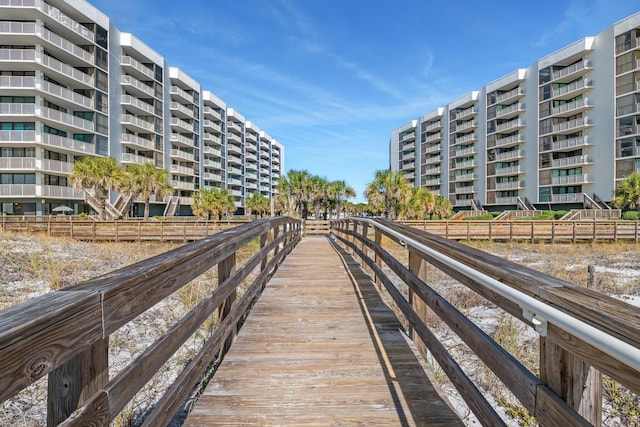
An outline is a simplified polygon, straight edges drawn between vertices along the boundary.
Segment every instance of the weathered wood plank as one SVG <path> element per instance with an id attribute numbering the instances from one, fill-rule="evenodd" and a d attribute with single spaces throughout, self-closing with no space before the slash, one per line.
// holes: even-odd
<path id="1" fill-rule="evenodd" d="M 379 306 L 367 310 L 359 305 L 354 282 L 350 279 L 336 254 L 324 238 L 309 238 L 302 241 L 283 263 L 267 285 L 213 379 L 187 419 L 185 426 L 230 425 L 270 425 L 333 424 L 376 425 L 394 423 L 398 425 L 461 425 L 459 419 L 437 394 L 416 356 L 416 350 L 402 337 L 401 326 L 393 314 L 378 297 Z M 308 264 L 312 253 L 315 263 Z"/>

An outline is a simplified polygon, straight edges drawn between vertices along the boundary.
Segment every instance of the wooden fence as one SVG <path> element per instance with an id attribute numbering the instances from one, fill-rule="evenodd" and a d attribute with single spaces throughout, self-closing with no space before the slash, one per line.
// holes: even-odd
<path id="1" fill-rule="evenodd" d="M 465 221 L 399 221 L 399 223 L 451 240 L 498 240 L 509 241 L 513 240 L 530 241 L 587 241 L 600 240 L 613 241 L 624 240 L 638 243 L 640 236 L 639 221 L 613 221 L 609 220 L 563 221 L 520 220 L 502 221 Z"/>
<path id="2" fill-rule="evenodd" d="M 53 236 L 66 236 L 77 240 L 96 241 L 148 241 L 171 242 L 185 242 L 198 240 L 230 228 L 236 227 L 251 222 L 242 220 L 217 221 L 195 220 L 166 220 L 162 221 L 126 220 L 117 220 L 99 221 L 78 219 L 70 216 L 58 216 L 56 217 L 4 217 L 2 223 L 2 230 L 18 232 L 41 232 Z"/>
<path id="3" fill-rule="evenodd" d="M 301 238 L 301 221 L 283 217 L 258 220 L 220 233 L 58 292 L 52 292 L 2 311 L 0 318 L 0 402 L 11 397 L 44 375 L 49 374 L 47 411 L 48 425 L 80 426 L 95 425 L 106 426 L 203 323 L 218 313 L 219 323 L 214 331 L 146 418 L 144 426 L 166 425 L 200 379 L 208 365 L 226 351 L 239 323 L 279 264 Z M 208 270 L 217 266 L 218 285 L 180 320 L 133 361 L 113 377 L 109 378 L 107 359 L 110 335 L 127 323 Z M 237 265 L 236 252 L 256 240 L 260 242 L 259 248 L 243 265 Z M 249 277 L 255 277 L 241 295 L 238 286 Z"/>
<path id="4" fill-rule="evenodd" d="M 387 220 L 350 219 L 332 222 L 332 233 L 338 241 L 359 257 L 374 272 L 378 285 L 384 286 L 409 326 L 414 338 L 422 341 L 483 425 L 505 425 L 499 415 L 426 324 L 426 319 L 434 314 L 447 324 L 504 384 L 538 422 L 542 426 L 602 425 L 602 390 L 601 371 L 636 394 L 640 393 L 640 309 L 592 290 L 569 283 L 472 248 Z M 536 376 L 427 284 L 426 264 L 436 267 L 508 313 L 540 333 L 540 377 Z M 381 246 L 383 235 L 408 250 L 408 265 L 404 265 Z M 397 276 L 395 284 L 382 269 L 383 263 Z M 531 304 L 538 305 L 538 311 L 548 311 L 546 319 L 530 309 Z M 408 286 L 408 293 L 401 291 L 400 284 Z"/>

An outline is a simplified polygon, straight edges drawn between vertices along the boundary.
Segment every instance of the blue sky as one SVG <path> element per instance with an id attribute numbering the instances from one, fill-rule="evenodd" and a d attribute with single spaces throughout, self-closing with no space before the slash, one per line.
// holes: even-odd
<path id="1" fill-rule="evenodd" d="M 526 68 L 538 59 L 583 37 L 596 35 L 617 21 L 640 11 L 640 0 L 437 1 L 422 0 L 89 0 L 92 4 L 109 16 L 120 30 L 132 33 L 164 57 L 171 65 L 181 69 L 284 145 L 286 171 L 303 169 L 331 180 L 345 179 L 356 191 L 361 202 L 366 184 L 372 180 L 376 170 L 388 168 L 388 143 L 391 130 L 519 68 Z"/>

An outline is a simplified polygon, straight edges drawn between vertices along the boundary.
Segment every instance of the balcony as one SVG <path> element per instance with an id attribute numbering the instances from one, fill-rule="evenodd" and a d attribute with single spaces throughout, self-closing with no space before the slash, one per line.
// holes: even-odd
<path id="1" fill-rule="evenodd" d="M 436 144 L 438 145 L 432 145 L 425 147 L 422 149 L 422 153 L 427 154 L 433 153 L 440 152 L 442 151 L 442 147 L 441 144 Z"/>
<path id="2" fill-rule="evenodd" d="M 250 161 L 256 162 L 258 161 L 258 157 L 254 154 L 246 153 L 245 155 L 245 159 L 248 163 Z M 275 159 L 274 160 L 275 162 Z"/>
<path id="3" fill-rule="evenodd" d="M 171 86 L 170 89 L 170 93 L 173 99 L 181 100 L 185 102 L 193 104 L 194 103 L 194 99 L 192 94 L 190 94 L 184 90 L 179 87 L 175 86 Z"/>
<path id="4" fill-rule="evenodd" d="M 227 125 L 227 130 L 237 134 L 238 135 L 242 135 L 243 131 L 243 127 L 241 125 L 231 122 L 230 121 Z"/>
<path id="5" fill-rule="evenodd" d="M 552 81 L 555 82 L 559 80 L 565 79 L 569 78 L 569 80 L 575 79 L 578 74 L 589 70 L 593 67 L 591 61 L 585 60 L 561 69 L 552 73 Z"/>
<path id="6" fill-rule="evenodd" d="M 229 144 L 227 147 L 227 153 L 230 154 L 236 154 L 240 156 L 242 153 L 242 149 L 240 146 L 233 144 Z"/>
<path id="7" fill-rule="evenodd" d="M 466 118 L 470 117 L 478 113 L 478 108 L 475 106 L 473 106 L 468 108 L 461 111 L 457 112 L 455 116 L 455 120 L 462 120 Z"/>
<path id="8" fill-rule="evenodd" d="M 36 109 L 35 104 L 31 103 L 0 103 L 0 114 L 4 115 L 17 116 L 23 116 L 28 115 L 30 116 L 35 115 Z"/>
<path id="9" fill-rule="evenodd" d="M 593 87 L 593 82 L 587 79 L 583 79 L 576 82 L 571 83 L 552 90 L 552 98 L 557 98 L 563 96 L 575 96 L 575 92 L 579 91 L 583 89 L 589 89 Z"/>
<path id="10" fill-rule="evenodd" d="M 473 167 L 477 166 L 477 162 L 474 160 L 466 160 L 468 161 L 456 162 L 455 165 L 452 169 L 457 169 Z"/>
<path id="11" fill-rule="evenodd" d="M 54 198 L 79 199 L 81 200 L 84 199 L 84 190 L 77 190 L 72 187 L 64 186 L 43 185 L 41 188 L 41 197 Z"/>
<path id="12" fill-rule="evenodd" d="M 496 97 L 496 103 L 501 104 L 499 103 L 504 103 L 515 99 L 524 96 L 525 93 L 523 88 L 519 87 L 518 87 L 506 92 L 505 92 L 501 94 Z"/>
<path id="13" fill-rule="evenodd" d="M 242 180 L 235 178 L 229 178 L 228 177 L 227 182 L 230 185 L 241 186 L 242 184 Z"/>
<path id="14" fill-rule="evenodd" d="M 188 133 L 193 133 L 194 131 L 194 125 L 181 119 L 176 117 L 172 117 L 170 120 L 170 124 L 172 128 L 176 128 L 180 131 Z M 193 144 L 193 142 L 190 143 Z"/>
<path id="15" fill-rule="evenodd" d="M 85 73 L 46 54 L 38 54 L 38 56 L 34 55 L 35 62 L 40 63 L 46 68 L 57 73 L 67 79 L 67 82 L 80 82 L 92 88 L 94 84 L 94 78 L 90 75 Z M 24 54 L 23 53 L 22 57 L 29 56 Z M 55 80 L 61 80 L 58 76 Z M 30 51 L 21 51 L 25 53 Z"/>
<path id="16" fill-rule="evenodd" d="M 525 110 L 524 103 L 518 102 L 504 108 L 496 110 L 496 118 L 501 118 L 505 119 L 516 115 Z"/>
<path id="17" fill-rule="evenodd" d="M 122 153 L 122 163 L 137 164 L 154 163 L 154 159 L 130 153 Z"/>
<path id="18" fill-rule="evenodd" d="M 40 117 L 53 121 L 78 128 L 82 129 L 83 131 L 94 132 L 95 130 L 95 126 L 93 122 L 73 115 L 56 110 L 45 107 L 41 107 Z"/>
<path id="19" fill-rule="evenodd" d="M 441 156 L 430 156 L 432 157 L 428 157 L 424 160 L 424 164 L 428 164 L 441 163 L 443 159 L 443 157 Z"/>
<path id="20" fill-rule="evenodd" d="M 221 125 L 217 123 L 210 120 L 205 119 L 203 122 L 203 125 L 206 130 L 213 131 L 219 134 L 223 132 L 222 131 Z"/>
<path id="21" fill-rule="evenodd" d="M 12 196 L 17 197 L 32 196 L 36 196 L 36 184 L 2 184 L 0 187 L 0 196 Z"/>
<path id="22" fill-rule="evenodd" d="M 440 186 L 441 184 L 441 180 L 440 178 L 436 178 L 434 179 L 428 179 L 423 181 L 423 185 L 426 186 Z"/>
<path id="23" fill-rule="evenodd" d="M 584 193 L 569 193 L 567 194 L 553 194 L 551 200 L 552 203 L 584 203 Z"/>
<path id="24" fill-rule="evenodd" d="M 218 174 L 206 172 L 203 175 L 203 179 L 209 181 L 223 182 L 224 180 L 222 174 Z"/>
<path id="25" fill-rule="evenodd" d="M 496 197 L 496 204 L 501 205 L 517 205 L 517 201 L 518 197 Z"/>
<path id="26" fill-rule="evenodd" d="M 415 139 L 415 133 L 410 133 L 408 134 L 407 134 L 400 136 L 399 141 L 400 142 L 410 141 L 414 141 Z"/>
<path id="27" fill-rule="evenodd" d="M 170 108 L 173 116 L 183 118 L 189 119 L 194 118 L 193 108 L 188 108 L 188 107 L 177 102 L 170 102 Z"/>
<path id="28" fill-rule="evenodd" d="M 217 111 L 210 107 L 206 106 L 205 106 L 203 110 L 203 112 L 204 116 L 217 121 L 219 122 L 222 121 L 222 115 Z"/>
<path id="29" fill-rule="evenodd" d="M 473 172 L 471 173 L 462 174 L 458 175 L 458 173 L 453 180 L 454 182 L 458 182 L 471 181 L 475 180 L 478 178 L 478 174 Z"/>
<path id="30" fill-rule="evenodd" d="M 146 150 L 155 150 L 155 145 L 154 141 L 140 137 L 135 135 L 127 134 L 122 134 L 121 139 L 121 143 L 126 146 L 131 146 L 135 148 L 142 148 Z"/>
<path id="31" fill-rule="evenodd" d="M 221 161 L 217 161 L 209 159 L 204 159 L 203 162 L 203 166 L 206 168 L 212 168 L 216 169 L 221 170 L 223 169 Z"/>
<path id="32" fill-rule="evenodd" d="M 173 165 L 170 165 L 170 172 L 174 175 L 178 175 L 193 176 L 195 175 L 193 167 L 187 167 L 175 164 L 171 164 Z"/>
<path id="33" fill-rule="evenodd" d="M 411 151 L 415 151 L 416 146 L 415 143 L 410 143 L 412 144 L 403 144 L 401 147 L 401 151 L 404 152 Z"/>
<path id="34" fill-rule="evenodd" d="M 455 154 L 451 157 L 458 157 L 471 155 L 477 153 L 477 151 L 475 147 L 467 147 L 469 148 L 460 149 L 455 151 Z"/>
<path id="35" fill-rule="evenodd" d="M 589 174 L 579 174 L 577 175 L 570 175 L 554 177 L 552 179 L 552 185 L 566 185 L 585 184 L 593 182 Z"/>
<path id="36" fill-rule="evenodd" d="M 153 132 L 154 128 L 154 124 L 133 115 L 129 114 L 121 114 L 121 124 L 133 127 L 140 131 L 145 132 Z"/>
<path id="37" fill-rule="evenodd" d="M 68 151 L 76 153 L 89 154 L 95 154 L 95 145 L 91 143 L 88 143 L 56 135 L 42 133 L 42 144 L 46 146 L 54 147 Z"/>
<path id="38" fill-rule="evenodd" d="M 242 144 L 242 138 L 239 136 L 233 133 L 229 133 L 228 132 L 227 137 L 228 142 L 234 142 L 238 144 Z"/>
<path id="39" fill-rule="evenodd" d="M 176 149 L 171 149 L 170 152 L 170 157 L 172 158 L 186 160 L 192 162 L 194 161 L 194 154 L 192 153 Z"/>
<path id="40" fill-rule="evenodd" d="M 468 134 L 458 137 L 456 137 L 454 143 L 455 145 L 467 143 L 473 141 L 477 141 L 477 135 L 475 132 Z"/>
<path id="41" fill-rule="evenodd" d="M 511 131 L 518 128 L 523 127 L 524 127 L 524 122 L 520 119 L 515 119 L 517 120 L 513 120 L 503 123 L 502 123 L 496 126 L 496 132 L 502 132 Z"/>
<path id="42" fill-rule="evenodd" d="M 437 133 L 430 135 L 425 138 L 424 143 L 428 143 L 441 140 L 442 138 L 442 134 L 441 132 L 437 132 Z"/>
<path id="43" fill-rule="evenodd" d="M 515 145 L 524 142 L 524 140 L 523 135 L 522 135 L 518 133 L 518 134 L 503 138 L 501 138 L 497 139 L 495 143 L 495 147 L 504 147 L 512 145 Z"/>
<path id="44" fill-rule="evenodd" d="M 577 165 L 582 165 L 589 164 L 593 163 L 593 159 L 588 155 L 581 155 L 579 156 L 567 157 L 559 159 L 552 160 L 551 165 L 553 168 L 570 166 Z"/>
<path id="45" fill-rule="evenodd" d="M 470 194 L 477 193 L 477 187 L 473 186 L 467 186 L 455 187 L 454 192 L 456 195 L 459 194 Z"/>
<path id="46" fill-rule="evenodd" d="M 588 108 L 593 108 L 593 103 L 587 98 L 583 98 L 577 100 L 560 105 L 556 107 L 553 107 L 552 112 L 553 115 L 565 115 L 569 116 L 574 115 L 581 111 L 583 111 Z"/>
<path id="47" fill-rule="evenodd" d="M 63 51 L 75 57 L 83 60 L 93 66 L 95 65 L 94 54 L 86 50 L 64 38 L 59 35 L 52 32 L 42 26 L 38 26 L 41 33 L 42 38 Z"/>
<path id="48" fill-rule="evenodd" d="M 442 125 L 440 121 L 437 121 L 426 126 L 423 130 L 423 132 L 427 132 L 435 130 L 443 128 L 442 127 Z"/>
<path id="49" fill-rule="evenodd" d="M 193 138 L 183 136 L 183 135 L 176 133 L 172 133 L 171 136 L 171 142 L 176 145 L 180 145 L 189 147 L 193 147 L 194 143 Z"/>
<path id="50" fill-rule="evenodd" d="M 6 171 L 15 170 L 36 170 L 36 161 L 35 157 L 0 157 L 0 170 Z"/>
<path id="51" fill-rule="evenodd" d="M 521 158 L 525 157 L 525 153 L 524 150 L 512 150 L 505 152 L 496 154 L 495 157 L 494 161 L 504 161 Z"/>
<path id="52" fill-rule="evenodd" d="M 129 95 L 123 95 L 121 99 L 121 104 L 135 110 L 143 115 L 155 115 L 154 106 L 137 98 Z"/>
<path id="53" fill-rule="evenodd" d="M 237 167 L 232 167 L 234 166 L 229 165 L 227 169 L 227 172 L 230 174 L 242 175 L 242 169 Z"/>
<path id="54" fill-rule="evenodd" d="M 207 143 L 209 143 L 213 144 L 217 146 L 221 146 L 222 144 L 222 139 L 220 136 L 205 132 L 203 136 L 203 140 Z"/>
<path id="55" fill-rule="evenodd" d="M 140 97 L 149 97 L 153 98 L 155 96 L 155 92 L 153 87 L 144 83 L 132 76 L 128 75 L 122 75 L 121 78 L 121 84 L 130 92 Z"/>
<path id="56" fill-rule="evenodd" d="M 222 152 L 220 149 L 211 147 L 209 146 L 204 146 L 203 149 L 204 154 L 209 155 L 220 157 L 222 156 Z"/>
<path id="57" fill-rule="evenodd" d="M 523 173 L 523 170 L 521 165 L 517 165 L 515 166 L 511 166 L 507 167 L 497 168 L 496 169 L 495 175 L 500 176 L 511 175 Z"/>
<path id="58" fill-rule="evenodd" d="M 176 180 L 170 180 L 170 182 L 171 186 L 175 189 L 184 190 L 195 190 L 195 185 L 193 182 L 189 182 Z M 176 165 L 172 165 L 172 167 L 174 166 Z"/>
<path id="59" fill-rule="evenodd" d="M 502 191 L 511 190 L 516 190 L 524 187 L 524 182 L 520 180 L 516 180 L 516 181 L 503 182 L 497 183 L 495 189 L 498 190 Z"/>
<path id="60" fill-rule="evenodd" d="M 439 166 L 436 167 L 424 168 L 423 173 L 425 175 L 439 175 L 442 171 L 441 167 Z"/>
<path id="61" fill-rule="evenodd" d="M 181 205 L 189 206 L 194 204 L 194 198 L 192 197 L 188 197 L 180 196 L 179 199 Z"/>
<path id="62" fill-rule="evenodd" d="M 143 64 L 134 58 L 123 54 L 121 57 L 121 61 L 120 63 L 127 72 L 135 73 L 137 72 L 139 78 L 147 78 L 151 80 L 155 80 L 155 74 L 153 69 Z"/>
<path id="63" fill-rule="evenodd" d="M 47 159 L 42 159 L 40 163 L 40 167 L 38 169 L 42 171 L 47 172 L 68 175 L 72 174 L 73 168 L 73 162 L 64 162 L 55 160 Z"/>
<path id="64" fill-rule="evenodd" d="M 552 132 L 557 133 L 566 132 L 571 133 L 581 128 L 591 125 L 591 120 L 587 117 L 584 117 L 576 119 L 570 120 L 555 124 L 552 127 Z"/>
<path id="65" fill-rule="evenodd" d="M 588 136 L 581 136 L 583 137 L 571 138 L 553 142 L 550 147 L 550 150 L 557 151 L 569 149 L 573 149 L 587 146 L 592 145 L 592 141 L 591 143 Z M 544 151 L 550 151 L 548 150 L 541 150 Z"/>
<path id="66" fill-rule="evenodd" d="M 456 125 L 456 129 L 455 129 L 454 133 L 460 132 L 465 130 L 474 128 L 478 126 L 478 124 L 476 120 L 469 120 L 469 121 Z"/>

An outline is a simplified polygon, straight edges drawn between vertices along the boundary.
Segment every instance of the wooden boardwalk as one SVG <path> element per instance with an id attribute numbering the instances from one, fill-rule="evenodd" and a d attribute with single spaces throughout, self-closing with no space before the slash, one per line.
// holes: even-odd
<path id="1" fill-rule="evenodd" d="M 184 425 L 189 426 L 231 425 L 235 426 L 372 425 L 425 426 L 459 426 L 463 424 L 433 386 L 413 345 L 407 340 L 395 315 L 383 302 L 371 281 L 347 254 L 334 247 L 326 237 L 310 237 L 303 240 L 286 259 L 268 284 L 212 380 L 196 404 Z M 349 265 L 350 274 L 343 262 Z"/>

